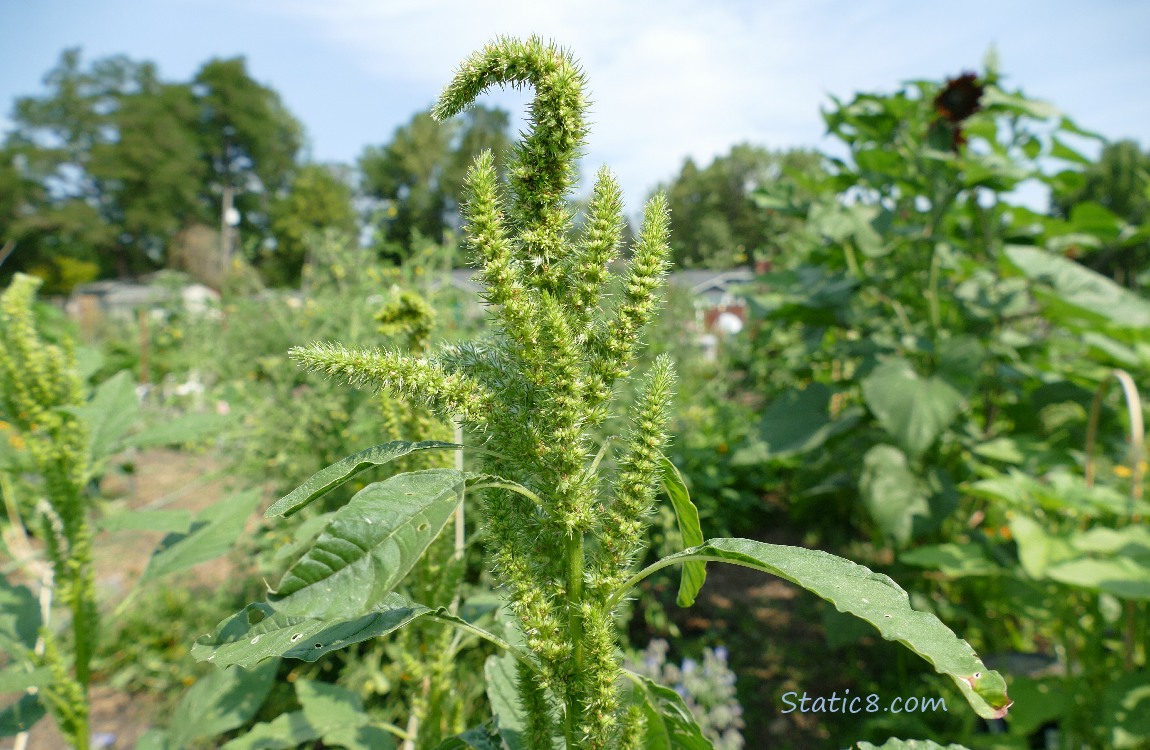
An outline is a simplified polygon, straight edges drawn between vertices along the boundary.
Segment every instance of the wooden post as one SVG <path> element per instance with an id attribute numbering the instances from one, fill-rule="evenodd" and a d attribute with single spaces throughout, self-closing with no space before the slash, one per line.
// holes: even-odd
<path id="1" fill-rule="evenodd" d="M 139 365 L 139 381 L 141 385 L 147 385 L 150 381 L 150 374 L 149 351 L 150 340 L 148 329 L 148 311 L 145 307 L 138 310 L 139 343 L 140 352 Z"/>

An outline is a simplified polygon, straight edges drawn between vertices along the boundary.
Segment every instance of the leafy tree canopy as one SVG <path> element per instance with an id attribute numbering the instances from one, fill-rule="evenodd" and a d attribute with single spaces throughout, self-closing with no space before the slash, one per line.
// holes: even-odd
<path id="1" fill-rule="evenodd" d="M 689 157 L 672 183 L 659 189 L 666 192 L 676 228 L 671 240 L 673 261 L 680 268 L 729 268 L 755 260 L 768 260 L 778 250 L 771 239 L 780 235 L 788 219 L 780 215 L 764 215 L 751 197 L 755 191 L 781 182 L 801 189 L 797 178 L 806 172 L 822 172 L 822 157 L 814 152 L 799 150 L 776 152 L 748 144 L 739 144 L 702 169 Z"/>
<path id="2" fill-rule="evenodd" d="M 492 150 L 501 175 L 510 142 L 508 114 L 502 110 L 476 106 L 458 118 L 442 122 L 434 120 L 428 112 L 421 112 L 395 131 L 391 141 L 385 145 L 368 147 L 359 159 L 363 193 L 381 202 L 379 235 L 380 253 L 396 261 L 409 257 L 419 237 L 440 243 L 449 229 L 453 228 L 461 200 L 465 174 L 475 157 L 484 150 Z"/>
<path id="3" fill-rule="evenodd" d="M 16 100 L 12 116 L 14 126 L 0 150 L 0 214 L 5 220 L 3 241 L 12 240 L 18 245 L 4 271 L 30 270 L 48 280 L 48 291 L 67 291 L 71 284 L 99 274 L 131 276 L 165 266 L 173 238 L 189 225 L 218 222 L 222 187 L 237 188 L 237 203 L 250 229 L 266 230 L 266 206 L 274 192 L 288 188 L 302 139 L 302 127 L 286 110 L 276 93 L 251 79 L 242 58 L 207 62 L 190 83 L 162 82 L 155 65 L 118 56 L 83 64 L 80 49 L 69 49 L 45 78 L 45 92 Z"/>
<path id="4" fill-rule="evenodd" d="M 1123 140 L 1107 144 L 1103 149 L 1098 160 L 1086 167 L 1080 180 L 1052 196 L 1052 211 L 1062 218 L 1070 219 L 1074 208 L 1089 202 L 1098 204 L 1121 220 L 1135 227 L 1150 222 L 1150 152 L 1144 152 L 1135 141 Z M 1143 232 L 1141 237 L 1128 241 L 1109 242 L 1099 250 L 1081 259 L 1085 265 L 1131 287 L 1137 287 L 1137 276 L 1150 268 L 1150 245 Z"/>
<path id="5" fill-rule="evenodd" d="M 297 171 L 287 192 L 272 202 L 269 211 L 271 229 L 276 243 L 274 251 L 267 254 L 261 264 L 267 277 L 274 283 L 293 284 L 299 281 L 301 271 L 317 233 L 328 229 L 335 230 L 345 235 L 354 234 L 356 229 L 356 213 L 353 203 L 353 189 L 332 167 L 319 164 L 307 164 Z"/>

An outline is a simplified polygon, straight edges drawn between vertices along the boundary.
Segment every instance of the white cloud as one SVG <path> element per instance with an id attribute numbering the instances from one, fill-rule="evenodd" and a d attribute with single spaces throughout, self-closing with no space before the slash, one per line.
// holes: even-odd
<path id="1" fill-rule="evenodd" d="M 429 102 L 462 59 L 497 35 L 550 37 L 572 50 L 587 72 L 593 106 L 586 173 L 605 162 L 619 175 L 633 213 L 654 183 L 671 178 L 688 155 L 704 163 L 741 140 L 776 147 L 817 144 L 824 130 L 819 112 L 830 92 L 847 98 L 858 90 L 893 89 L 902 79 L 940 76 L 978 67 L 990 44 L 998 43 L 1008 74 L 1024 68 L 1041 85 L 1057 88 L 1057 79 L 1043 78 L 1043 64 L 1064 64 L 1071 53 L 1078 71 L 1106 70 L 1106 57 L 1082 48 L 1072 6 L 1060 4 L 1041 14 L 988 0 L 972 0 L 960 8 L 892 1 L 858 4 L 829 1 L 755 3 L 751 0 L 703 3 L 675 0 L 555 2 L 520 0 L 495 4 L 460 0 L 332 0 L 250 0 L 268 13 L 296 15 L 328 38 L 379 80 L 427 89 Z M 1094 27 L 1121 16 L 1128 25 L 1130 12 L 1104 5 L 1090 14 Z M 494 101 L 522 112 L 523 98 L 502 96 Z M 1125 116 L 1147 112 L 1145 103 L 1138 107 L 1112 105 Z M 1147 52 L 1135 53 L 1145 75 Z M 1101 127 L 1082 116 L 1083 125 Z"/>

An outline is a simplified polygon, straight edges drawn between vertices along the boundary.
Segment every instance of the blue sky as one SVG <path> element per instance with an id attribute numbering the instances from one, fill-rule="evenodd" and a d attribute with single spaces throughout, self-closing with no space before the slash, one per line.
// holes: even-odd
<path id="1" fill-rule="evenodd" d="M 776 148 L 801 145 L 826 148 L 819 111 L 831 93 L 844 98 L 859 90 L 893 90 L 903 79 L 944 77 L 979 68 L 989 46 L 996 46 L 1008 84 L 1054 103 L 1082 125 L 1112 139 L 1133 138 L 1150 148 L 1150 4 L 1142 0 L 1056 1 L 1035 3 L 971 0 L 963 3 L 798 1 L 585 0 L 579 3 L 538 0 L 492 3 L 451 0 L 0 0 L 0 128 L 6 127 L 14 98 L 43 91 L 41 81 L 65 47 L 81 46 L 86 60 L 120 53 L 157 63 L 164 78 L 185 81 L 208 58 L 245 55 L 253 77 L 277 90 L 308 131 L 311 159 L 352 163 L 366 145 L 382 143 L 416 111 L 430 105 L 461 59 L 497 34 L 542 35 L 570 48 L 586 69 L 594 107 L 585 174 L 606 163 L 619 175 L 632 213 L 657 183 L 672 178 L 688 155 L 703 163 L 743 140 Z M 489 100 L 521 115 L 525 95 L 503 94 Z"/>

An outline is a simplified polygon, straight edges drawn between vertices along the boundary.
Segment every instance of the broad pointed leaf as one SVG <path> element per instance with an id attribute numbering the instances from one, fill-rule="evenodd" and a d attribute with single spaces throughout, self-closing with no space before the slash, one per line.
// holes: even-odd
<path id="1" fill-rule="evenodd" d="M 867 404 L 885 430 L 914 458 L 927 450 L 962 410 L 964 402 L 962 393 L 940 377 L 921 378 L 909 362 L 900 358 L 894 358 L 877 367 L 862 383 L 862 391 Z"/>
<path id="2" fill-rule="evenodd" d="M 178 571 L 187 569 L 225 554 L 231 550 L 260 499 L 259 489 L 253 489 L 230 496 L 201 511 L 186 533 L 174 533 L 167 536 L 153 554 L 140 580 L 141 584 Z"/>
<path id="3" fill-rule="evenodd" d="M 1045 314 L 1055 322 L 1086 330 L 1104 325 L 1112 333 L 1133 340 L 1143 340 L 1150 327 L 1150 301 L 1119 285 L 1110 279 L 1067 258 L 1030 246 L 1007 245 L 1003 257 L 1016 269 L 1032 280 L 1041 282 L 1048 286 L 1048 291 L 1038 290 Z"/>
<path id="4" fill-rule="evenodd" d="M 680 695 L 674 690 L 635 673 L 628 672 L 627 676 L 634 684 L 632 698 L 640 707 L 646 720 L 646 729 L 643 747 L 647 750 L 713 750 L 713 745 L 703 734 L 696 720 Z"/>
<path id="5" fill-rule="evenodd" d="M 1072 560 L 1052 566 L 1044 572 L 1047 578 L 1074 586 L 1109 593 L 1124 599 L 1150 601 L 1150 567 L 1128 558 L 1119 557 L 1107 559 L 1095 559 L 1085 558 Z"/>
<path id="6" fill-rule="evenodd" d="M 180 509 L 141 511 L 127 510 L 103 517 L 97 522 L 97 526 L 101 531 L 112 532 L 127 530 L 186 534 L 190 531 L 192 523 L 192 515 L 189 511 Z"/>
<path id="7" fill-rule="evenodd" d="M 508 654 L 501 656 L 489 656 L 485 664 L 486 690 L 499 733 L 508 750 L 527 750 L 525 736 L 526 726 L 519 700 L 516 678 L 517 671 L 516 660 Z"/>
<path id="8" fill-rule="evenodd" d="M 945 543 L 938 545 L 921 547 L 898 555 L 898 559 L 902 563 L 939 571 L 950 578 L 958 578 L 978 576 L 992 576 L 1004 574 L 1006 570 L 990 560 L 982 546 L 974 543 L 961 544 L 957 543 Z"/>
<path id="9" fill-rule="evenodd" d="M 250 668 L 266 659 L 280 656 L 313 662 L 328 653 L 350 645 L 390 633 L 418 619 L 426 617 L 448 622 L 465 623 L 442 608 L 434 609 L 412 602 L 394 591 L 368 613 L 351 619 L 298 617 L 276 612 L 272 605 L 265 603 L 252 604 L 219 624 L 212 633 L 199 638 L 191 649 L 193 657 L 200 661 L 209 660 L 221 668 L 234 665 Z M 480 629 L 468 624 L 473 632 Z M 485 634 L 496 640 L 497 636 Z"/>
<path id="10" fill-rule="evenodd" d="M 13 651 L 20 646 L 30 650 L 34 647 L 41 625 L 41 610 L 36 596 L 26 586 L 10 584 L 6 577 L 0 575 L 0 644 Z"/>
<path id="11" fill-rule="evenodd" d="M 759 431 L 749 446 L 738 451 L 731 460 L 738 465 L 752 464 L 806 454 L 819 449 L 830 439 L 852 428 L 861 418 L 863 411 L 857 407 L 849 408 L 835 418 L 830 417 L 830 405 L 834 392 L 824 384 L 814 383 L 801 390 L 795 389 L 785 392 L 766 407 L 761 416 Z"/>
<path id="12" fill-rule="evenodd" d="M 131 375 L 126 371 L 121 371 L 99 385 L 89 402 L 73 410 L 89 425 L 89 438 L 91 455 L 100 460 L 120 450 L 123 438 L 131 428 L 139 414 L 139 401 Z"/>
<path id="13" fill-rule="evenodd" d="M 196 740 L 214 737 L 244 724 L 252 718 L 262 705 L 274 682 L 279 662 L 269 662 L 255 669 L 245 670 L 238 668 L 210 672 L 191 687 L 176 706 L 169 731 L 169 746 L 176 748 L 187 747 Z"/>
<path id="14" fill-rule="evenodd" d="M 220 750 L 291 750 L 300 746 L 307 742 L 312 742 L 321 738 L 321 733 L 308 722 L 302 711 L 281 714 L 271 721 L 257 724 L 243 735 L 224 744 Z"/>
<path id="15" fill-rule="evenodd" d="M 287 571 L 276 590 L 269 598 L 277 612 L 304 617 L 327 618 L 360 616 L 381 600 L 400 582 L 439 533 L 459 503 L 463 475 L 456 470 L 435 469 L 398 475 L 364 488 L 334 514 L 330 523 L 309 551 Z"/>
<path id="16" fill-rule="evenodd" d="M 296 682 L 297 695 L 308 723 L 319 730 L 325 745 L 332 745 L 352 750 L 392 750 L 395 741 L 384 730 L 370 723 L 370 717 L 364 713 L 363 702 L 359 695 L 343 687 L 334 684 L 301 679 Z"/>
<path id="17" fill-rule="evenodd" d="M 931 517 L 930 488 L 909 466 L 907 458 L 903 452 L 893 446 L 880 444 L 872 447 L 864 456 L 859 488 L 863 503 L 871 517 L 885 536 L 893 540 L 897 547 L 905 547 L 914 536 L 916 529 L 926 526 Z"/>
<path id="18" fill-rule="evenodd" d="M 660 456 L 663 488 L 671 500 L 684 546 L 693 547 L 703 543 L 704 539 L 697 509 L 692 502 L 680 472 L 666 456 Z M 706 578 L 706 562 L 692 561 L 684 564 L 677 603 L 684 608 L 692 605 Z"/>
<path id="19" fill-rule="evenodd" d="M 418 442 L 396 441 L 369 448 L 346 458 L 317 472 L 299 487 L 270 506 L 265 514 L 266 519 L 275 516 L 290 516 L 320 497 L 346 482 L 359 473 L 371 467 L 384 464 L 416 451 L 431 449 L 463 449 L 461 445 L 437 441 L 424 441 Z"/>
<path id="20" fill-rule="evenodd" d="M 930 662 L 938 672 L 952 679 L 979 715 L 985 718 L 1002 718 L 1010 705 L 1005 682 L 999 673 L 988 670 L 970 647 L 933 615 L 912 609 L 906 592 L 890 578 L 848 560 L 816 550 L 770 544 L 744 539 L 713 539 L 701 546 L 664 558 L 652 569 L 689 560 L 706 560 L 728 562 L 767 572 L 792 582 L 830 602 L 840 611 L 852 614 L 874 625 L 885 639 L 899 642 Z"/>

